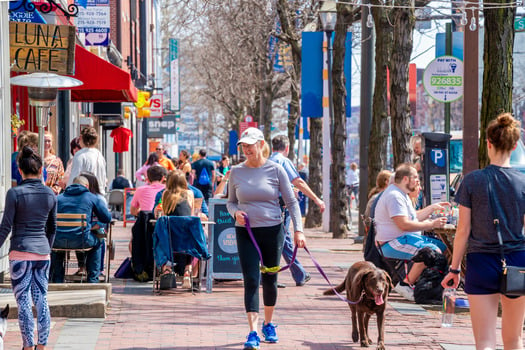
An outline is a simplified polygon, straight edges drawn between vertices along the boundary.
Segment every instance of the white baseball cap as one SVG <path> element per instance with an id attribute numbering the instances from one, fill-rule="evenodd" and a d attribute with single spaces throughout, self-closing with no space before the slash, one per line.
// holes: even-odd
<path id="1" fill-rule="evenodd" d="M 241 143 L 252 145 L 259 141 L 264 140 L 264 136 L 262 132 L 262 131 L 257 128 L 252 127 L 248 127 L 242 134 L 237 144 L 238 147 Z"/>

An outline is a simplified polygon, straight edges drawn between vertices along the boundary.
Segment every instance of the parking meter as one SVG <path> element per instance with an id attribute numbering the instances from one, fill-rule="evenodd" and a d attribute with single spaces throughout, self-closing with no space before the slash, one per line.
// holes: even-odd
<path id="1" fill-rule="evenodd" d="M 443 133 L 423 133 L 423 145 L 424 149 L 423 174 L 425 205 L 429 205 L 439 202 L 449 201 L 449 146 L 451 135 Z"/>

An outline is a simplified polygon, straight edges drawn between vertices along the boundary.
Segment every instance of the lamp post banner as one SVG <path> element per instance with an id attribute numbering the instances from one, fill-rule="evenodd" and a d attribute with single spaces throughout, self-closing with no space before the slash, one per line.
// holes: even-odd
<path id="1" fill-rule="evenodd" d="M 323 97 L 323 42 L 324 32 L 302 32 L 302 72 L 301 87 L 302 91 L 301 106 L 301 117 L 321 118 L 323 115 L 322 101 Z M 351 72 L 352 40 L 352 33 L 348 31 L 345 43 L 346 49 L 344 67 L 346 93 L 346 117 L 351 117 Z"/>
<path id="2" fill-rule="evenodd" d="M 178 43 L 178 39 L 171 38 L 169 41 L 170 72 L 170 110 L 174 112 L 180 111 L 180 88 L 179 65 Z"/>

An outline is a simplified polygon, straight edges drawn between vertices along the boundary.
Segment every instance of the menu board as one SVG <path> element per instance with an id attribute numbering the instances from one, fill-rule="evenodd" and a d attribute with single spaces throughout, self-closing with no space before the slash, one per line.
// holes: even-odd
<path id="1" fill-rule="evenodd" d="M 229 213 L 226 208 L 226 204 L 227 200 L 223 199 L 210 199 L 209 204 L 210 219 L 215 224 L 210 225 L 209 234 L 209 251 L 212 256 L 208 264 L 207 288 L 207 292 L 211 292 L 212 289 L 213 279 L 242 279 L 242 273 L 238 254 L 236 236 L 233 217 Z"/>

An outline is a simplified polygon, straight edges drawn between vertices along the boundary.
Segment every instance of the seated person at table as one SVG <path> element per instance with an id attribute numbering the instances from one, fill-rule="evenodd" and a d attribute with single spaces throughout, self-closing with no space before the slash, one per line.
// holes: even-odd
<path id="1" fill-rule="evenodd" d="M 203 220 L 208 220 L 209 212 L 208 207 L 205 201 L 203 199 L 202 202 L 199 215 L 202 221 Z M 200 198 L 204 199 L 204 195 L 203 194 L 200 190 L 193 186 L 188 183 L 187 184 L 188 189 L 192 191 L 193 193 L 194 199 L 198 199 Z M 164 189 L 163 189 L 157 193 L 155 197 L 155 204 L 152 210 L 155 211 L 155 209 L 161 201 L 163 193 L 164 193 Z M 177 171 L 181 171 L 179 170 L 174 170 Z"/>
<path id="2" fill-rule="evenodd" d="M 86 228 L 76 227 L 57 227 L 57 232 L 53 248 L 72 248 L 93 247 L 87 253 L 86 261 L 87 279 L 88 283 L 97 283 L 99 278 L 101 259 L 102 241 L 91 232 L 92 225 L 91 218 L 96 215 L 98 221 L 104 223 L 109 223 L 111 220 L 111 214 L 101 199 L 89 191 L 89 181 L 83 176 L 77 176 L 73 181 L 72 185 L 68 186 L 63 194 L 58 196 L 57 213 L 86 214 L 87 222 Z M 52 252 L 51 261 L 51 281 L 54 283 L 62 283 L 64 280 L 64 252 Z"/>
<path id="3" fill-rule="evenodd" d="M 130 188 L 131 184 L 129 180 L 125 177 L 125 174 L 123 169 L 119 169 L 117 175 L 117 177 L 111 182 L 110 186 L 110 190 L 121 189 Z"/>
<path id="4" fill-rule="evenodd" d="M 137 216 L 141 210 L 150 211 L 154 204 L 156 194 L 160 191 L 165 188 L 164 181 L 168 171 L 163 167 L 159 165 L 155 165 L 147 168 L 147 185 L 137 188 L 131 202 L 130 214 Z"/>
<path id="5" fill-rule="evenodd" d="M 173 216 L 191 216 L 193 211 L 193 206 L 194 200 L 192 191 L 188 189 L 185 173 L 179 170 L 169 172 L 167 180 L 166 189 L 162 195 L 162 208 L 164 215 Z M 192 262 L 193 258 L 191 255 L 183 254 L 175 254 L 174 259 L 177 263 L 176 266 L 184 266 L 184 270 L 181 269 L 176 273 L 184 275 L 182 288 L 191 288 L 190 279 L 190 275 L 192 271 Z M 163 273 L 170 272 L 170 268 L 169 264 L 163 265 Z"/>
<path id="6" fill-rule="evenodd" d="M 394 183 L 388 186 L 379 199 L 375 211 L 376 241 L 385 257 L 394 259 L 409 260 L 423 247 L 429 247 L 441 253 L 445 251 L 446 246 L 439 240 L 421 235 L 421 231 L 444 227 L 446 221 L 445 217 L 429 220 L 428 218 L 434 210 L 441 209 L 449 203 L 436 203 L 416 212 L 411 200 L 408 194 L 416 189 L 419 182 L 417 171 L 410 163 L 400 164 L 396 170 L 394 178 Z M 422 262 L 413 264 L 405 279 L 396 286 L 395 290 L 408 299 L 413 301 L 413 291 L 409 285 L 414 284 L 426 266 Z"/>

